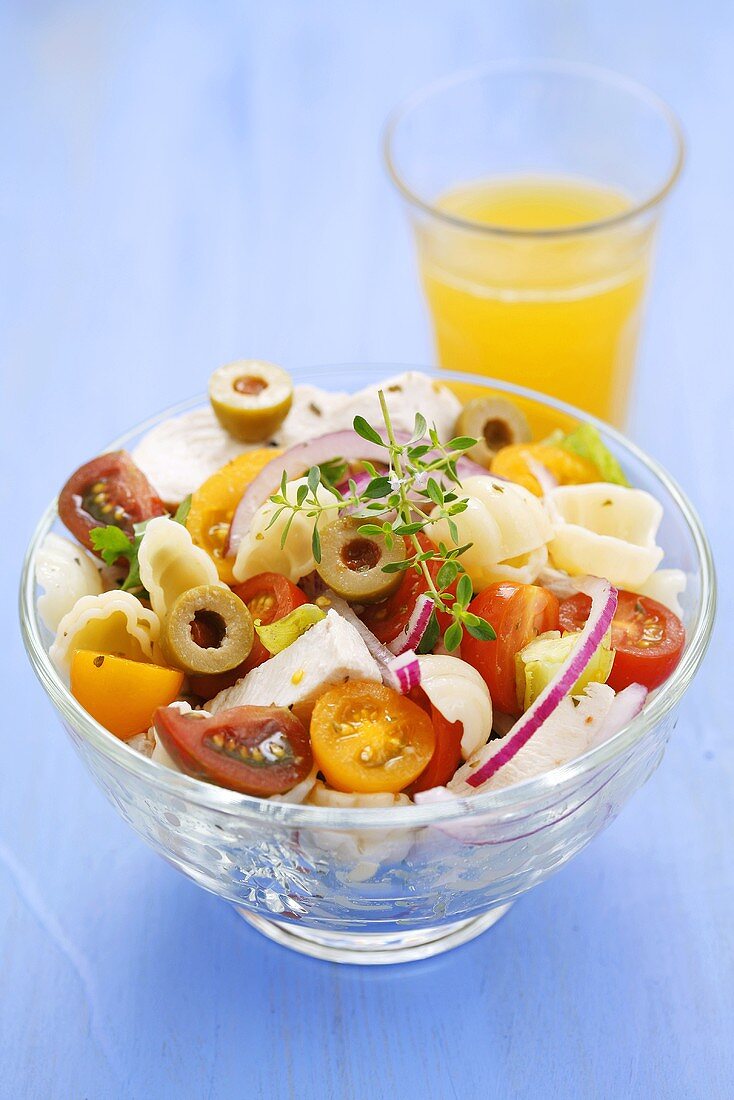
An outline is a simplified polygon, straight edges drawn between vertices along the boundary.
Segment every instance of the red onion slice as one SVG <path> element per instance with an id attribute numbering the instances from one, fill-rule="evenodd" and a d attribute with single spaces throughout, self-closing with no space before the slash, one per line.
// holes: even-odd
<path id="1" fill-rule="evenodd" d="M 506 744 L 466 781 L 476 789 L 488 780 L 522 748 L 537 730 L 563 700 L 581 675 L 601 643 L 612 622 L 617 605 L 617 591 L 608 581 L 592 577 L 577 580 L 577 587 L 591 598 L 591 609 L 585 626 L 573 651 L 556 676 L 514 726 Z"/>
<path id="2" fill-rule="evenodd" d="M 595 731 L 588 748 L 594 748 L 608 740 L 625 727 L 641 712 L 647 699 L 648 691 L 643 685 L 633 683 L 617 694 L 611 704 L 607 713 Z"/>
<path id="3" fill-rule="evenodd" d="M 288 481 L 301 476 L 311 468 L 338 457 L 350 462 L 367 459 L 374 462 L 385 461 L 386 449 L 363 439 L 350 429 L 330 432 L 294 446 L 272 459 L 260 472 L 247 487 L 235 511 L 230 528 L 227 550 L 227 556 L 234 556 L 257 510 L 279 488 L 284 470 Z"/>
<path id="4" fill-rule="evenodd" d="M 407 694 L 415 687 L 419 686 L 421 679 L 421 672 L 420 663 L 414 651 L 408 650 L 391 661 L 388 667 L 390 675 L 396 679 L 399 686 L 396 690 L 403 694 Z"/>
<path id="5" fill-rule="evenodd" d="M 428 626 L 435 605 L 430 596 L 421 593 L 417 598 L 413 611 L 405 627 L 395 639 L 388 644 L 387 648 L 394 654 L 398 655 L 403 653 L 407 650 L 416 650 Z"/>
<path id="6" fill-rule="evenodd" d="M 288 481 L 302 476 L 312 467 L 339 457 L 350 463 L 365 460 L 384 463 L 387 456 L 385 448 L 363 439 L 351 428 L 324 434 L 294 446 L 274 458 L 260 472 L 247 487 L 235 511 L 230 528 L 226 550 L 227 556 L 234 556 L 258 508 L 279 488 L 284 470 Z M 487 469 L 462 456 L 457 459 L 456 466 L 459 477 L 488 474 Z M 405 433 L 395 432 L 397 442 L 403 445 L 411 438 Z"/>

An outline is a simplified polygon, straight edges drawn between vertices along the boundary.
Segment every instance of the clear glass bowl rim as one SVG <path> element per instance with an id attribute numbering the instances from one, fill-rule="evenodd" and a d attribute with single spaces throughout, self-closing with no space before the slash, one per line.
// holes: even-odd
<path id="1" fill-rule="evenodd" d="M 558 239 L 604 231 L 633 220 L 657 207 L 673 188 L 684 166 L 686 153 L 684 132 L 678 116 L 662 98 L 643 84 L 627 76 L 605 68 L 585 63 L 539 59 L 535 60 L 503 60 L 445 76 L 418 90 L 400 102 L 389 114 L 384 127 L 382 144 L 384 160 L 390 179 L 408 203 L 425 214 L 456 228 L 486 236 L 510 239 Z M 544 229 L 521 229 L 478 222 L 445 212 L 410 186 L 397 167 L 393 151 L 396 134 L 401 123 L 411 112 L 425 103 L 436 94 L 465 83 L 508 73 L 512 74 L 568 76 L 602 83 L 632 95 L 657 113 L 668 126 L 676 149 L 673 166 L 659 185 L 650 195 L 623 212 L 607 218 L 572 226 Z"/>
<path id="2" fill-rule="evenodd" d="M 79 705 L 54 668 L 44 647 L 36 605 L 34 565 L 36 551 L 57 518 L 57 500 L 52 501 L 41 517 L 28 546 L 21 574 L 19 605 L 22 637 L 33 668 L 59 714 L 96 750 L 124 772 L 160 788 L 165 798 L 177 797 L 199 807 L 248 820 L 267 820 L 278 826 L 342 829 L 419 827 L 493 815 L 509 819 L 568 783 L 573 783 L 620 756 L 629 747 L 643 738 L 680 700 L 703 659 L 713 628 L 716 605 L 715 569 L 709 543 L 697 513 L 676 481 L 656 462 L 614 428 L 572 406 L 530 389 L 484 376 L 438 370 L 419 365 L 354 363 L 302 368 L 291 372 L 297 382 L 329 383 L 353 370 L 370 371 L 377 381 L 395 371 L 418 370 L 438 380 L 484 385 L 543 404 L 550 408 L 596 425 L 659 479 L 680 510 L 696 548 L 701 584 L 701 600 L 698 614 L 689 631 L 689 641 L 680 665 L 640 714 L 614 737 L 582 756 L 543 775 L 499 791 L 479 794 L 452 802 L 374 809 L 339 809 L 271 801 L 240 794 L 173 771 L 148 759 L 108 732 Z M 170 407 L 135 426 L 105 449 L 117 450 L 164 418 L 179 415 L 206 402 L 201 394 Z"/>

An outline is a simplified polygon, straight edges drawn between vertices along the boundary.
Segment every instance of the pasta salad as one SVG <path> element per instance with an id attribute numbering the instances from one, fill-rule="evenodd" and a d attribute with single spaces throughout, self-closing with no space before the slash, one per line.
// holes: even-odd
<path id="1" fill-rule="evenodd" d="M 503 397 L 479 397 L 462 404 L 450 388 L 415 370 L 350 395 L 298 385 L 279 366 L 240 360 L 213 372 L 209 406 L 158 423 L 133 449 L 102 454 L 75 471 L 61 490 L 58 516 L 76 541 L 50 533 L 37 557 L 38 611 L 54 637 L 49 656 L 79 703 L 112 735 L 162 765 L 247 795 L 320 805 L 380 806 L 467 796 L 528 780 L 581 755 L 624 727 L 677 666 L 686 640 L 678 601 L 687 579 L 679 569 L 662 568 L 663 550 L 657 541 L 663 507 L 650 493 L 633 487 L 591 424 L 535 440 L 519 404 Z"/>

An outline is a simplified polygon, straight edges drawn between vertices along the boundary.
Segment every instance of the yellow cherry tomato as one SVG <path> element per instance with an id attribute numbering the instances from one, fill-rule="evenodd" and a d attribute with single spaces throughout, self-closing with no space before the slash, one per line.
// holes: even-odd
<path id="1" fill-rule="evenodd" d="M 599 471 L 593 463 L 560 447 L 550 444 L 535 443 L 508 445 L 497 452 L 491 463 L 491 472 L 521 485 L 537 496 L 543 495 L 540 484 L 531 471 L 532 464 L 528 465 L 528 457 L 543 465 L 561 485 L 584 484 L 600 481 Z"/>
<path id="2" fill-rule="evenodd" d="M 223 556 L 233 514 L 247 486 L 268 463 L 282 452 L 274 448 L 259 448 L 245 452 L 225 465 L 204 482 L 192 495 L 191 505 L 186 521 L 186 526 L 195 544 L 205 550 L 216 564 L 220 579 L 229 584 L 235 584 L 231 561 Z"/>
<path id="3" fill-rule="evenodd" d="M 343 792 L 364 793 L 399 792 L 415 780 L 429 763 L 435 749 L 435 735 L 431 719 L 421 707 L 389 688 L 377 683 L 365 681 L 350 681 L 330 689 L 317 700 L 312 714 L 310 731 L 313 754 L 318 766 L 332 787 Z"/>
<path id="4" fill-rule="evenodd" d="M 72 661 L 70 680 L 71 691 L 78 701 L 97 721 L 120 739 L 126 740 L 150 728 L 155 709 L 168 705 L 178 697 L 183 683 L 183 673 L 178 670 L 86 650 L 76 650 Z"/>

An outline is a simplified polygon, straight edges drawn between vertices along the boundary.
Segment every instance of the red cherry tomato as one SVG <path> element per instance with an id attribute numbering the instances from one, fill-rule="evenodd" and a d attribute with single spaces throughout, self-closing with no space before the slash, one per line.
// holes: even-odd
<path id="1" fill-rule="evenodd" d="M 418 687 L 409 692 L 409 697 L 430 715 L 434 730 L 436 742 L 434 752 L 428 765 L 406 791 L 410 795 L 444 785 L 452 778 L 462 762 L 461 741 L 463 734 L 463 725 L 459 722 L 450 723 L 432 704 L 423 690 Z"/>
<path id="2" fill-rule="evenodd" d="M 383 644 L 391 643 L 403 630 L 410 618 L 419 595 L 427 591 L 427 584 L 423 575 L 414 569 L 404 571 L 399 587 L 388 599 L 368 607 L 362 615 L 362 620 Z M 437 617 L 442 632 L 450 625 L 451 617 L 445 613 L 439 613 Z M 429 561 L 428 566 L 429 572 L 434 582 L 442 563 Z M 426 536 L 419 532 L 417 537 L 423 549 L 435 549 Z M 414 554 L 414 545 L 406 539 L 408 555 Z M 456 581 L 449 590 L 455 594 Z"/>
<path id="3" fill-rule="evenodd" d="M 119 527 L 130 537 L 134 535 L 133 525 L 147 519 L 166 514 L 166 509 L 145 476 L 125 450 L 99 456 L 76 470 L 67 481 L 60 493 L 58 507 L 60 519 L 68 529 L 84 546 L 95 552 L 90 539 L 90 531 L 98 526 L 114 525 Z"/>
<path id="4" fill-rule="evenodd" d="M 305 594 L 287 578 L 275 573 L 261 573 L 239 585 L 233 586 L 233 590 L 247 606 L 254 620 L 259 620 L 261 624 L 267 625 L 284 617 L 307 601 Z M 210 699 L 220 691 L 233 685 L 247 673 L 269 659 L 270 654 L 256 634 L 251 652 L 244 662 L 229 672 L 207 676 L 191 676 L 188 684 L 194 693 L 205 699 Z"/>
<path id="5" fill-rule="evenodd" d="M 154 716 L 155 729 L 173 760 L 188 774 L 241 793 L 265 797 L 285 793 L 308 775 L 313 765 L 309 736 L 305 727 L 287 708 L 273 707 L 243 706 L 223 711 L 212 717 L 203 717 L 195 711 L 183 714 L 175 707 L 158 708 Z"/>
<path id="6" fill-rule="evenodd" d="M 639 683 L 651 690 L 663 683 L 671 674 L 679 662 L 685 642 L 685 629 L 678 616 L 655 600 L 620 589 L 617 608 L 612 624 L 612 646 L 615 651 L 614 662 L 608 683 L 617 692 L 633 683 Z M 562 602 L 560 606 L 560 625 L 563 630 L 579 630 L 583 628 L 589 613 L 591 602 L 588 596 L 579 594 Z"/>
<path id="7" fill-rule="evenodd" d="M 487 684 L 494 705 L 498 710 L 511 715 L 519 715 L 522 709 L 518 701 L 516 685 L 515 655 L 537 636 L 547 631 L 559 629 L 559 603 L 555 595 L 540 586 L 501 581 L 490 586 L 474 598 L 468 609 L 491 623 L 497 635 L 494 641 L 479 641 L 465 632 L 461 647 L 461 657 L 477 669 Z"/>

